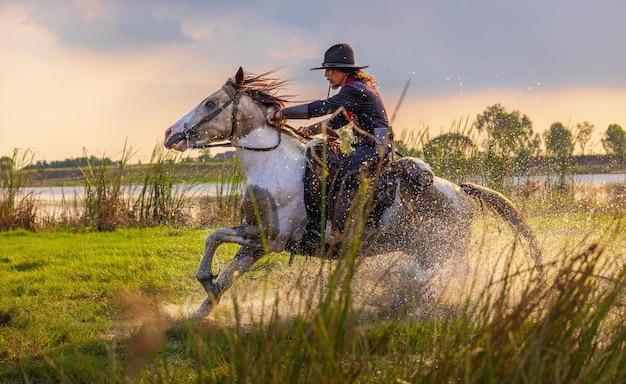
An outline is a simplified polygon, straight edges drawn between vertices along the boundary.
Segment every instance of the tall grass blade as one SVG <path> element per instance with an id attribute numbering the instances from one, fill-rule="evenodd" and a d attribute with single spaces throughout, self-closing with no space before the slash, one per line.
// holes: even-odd
<path id="1" fill-rule="evenodd" d="M 30 166 L 33 162 L 34 154 L 31 150 L 24 150 L 14 149 L 12 158 L 8 161 L 0 163 L 0 231 L 19 229 L 25 229 L 33 231 L 36 229 L 37 209 L 37 204 L 32 192 L 26 193 L 24 190 L 29 180 L 30 170 Z"/>

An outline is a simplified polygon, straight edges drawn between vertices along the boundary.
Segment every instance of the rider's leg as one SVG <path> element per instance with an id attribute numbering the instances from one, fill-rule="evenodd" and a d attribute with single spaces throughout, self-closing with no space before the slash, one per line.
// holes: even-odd
<path id="1" fill-rule="evenodd" d="M 342 168 L 338 171 L 332 190 L 335 201 L 333 205 L 334 217 L 333 226 L 342 232 L 345 228 L 345 224 L 348 217 L 352 202 L 358 191 L 361 186 L 361 179 L 368 177 L 372 177 L 375 173 L 378 156 L 374 146 L 360 145 L 347 155 L 346 161 Z"/>
<path id="2" fill-rule="evenodd" d="M 308 220 L 307 229 L 315 232 L 319 235 L 322 225 L 321 220 L 322 214 L 321 210 L 322 188 L 322 167 L 312 163 L 313 162 L 308 162 L 305 168 L 304 187 L 304 202 Z"/>
<path id="3" fill-rule="evenodd" d="M 299 249 L 300 253 L 314 256 L 318 256 L 322 238 L 321 234 L 323 233 L 322 226 L 326 224 L 322 222 L 322 211 L 321 207 L 322 199 L 322 181 L 323 183 L 322 173 L 323 169 L 321 165 L 314 161 L 308 161 L 305 168 L 304 185 L 304 201 L 308 219 L 303 236 L 300 242 Z"/>

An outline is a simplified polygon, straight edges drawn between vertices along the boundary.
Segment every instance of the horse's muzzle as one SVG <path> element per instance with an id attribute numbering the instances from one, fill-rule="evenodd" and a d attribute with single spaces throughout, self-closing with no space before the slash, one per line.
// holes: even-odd
<path id="1" fill-rule="evenodd" d="M 165 145 L 166 148 L 171 149 L 177 143 L 182 140 L 186 140 L 188 135 L 184 132 L 179 132 L 169 136 L 169 137 L 166 142 Z"/>

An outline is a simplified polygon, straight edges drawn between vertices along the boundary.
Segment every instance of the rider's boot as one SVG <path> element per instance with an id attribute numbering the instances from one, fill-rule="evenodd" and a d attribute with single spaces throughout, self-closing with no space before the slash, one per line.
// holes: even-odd
<path id="1" fill-rule="evenodd" d="M 316 230 L 307 226 L 300 242 L 300 252 L 305 255 L 314 256 L 319 256 L 321 241 L 321 234 Z"/>
<path id="2" fill-rule="evenodd" d="M 329 252 L 332 256 L 332 258 L 338 258 L 343 256 L 342 245 L 344 238 L 344 229 L 349 225 L 348 222 L 350 214 L 350 209 L 354 195 L 354 192 L 346 189 L 342 189 L 339 191 L 335 192 L 333 209 L 332 224 L 329 248 Z"/>

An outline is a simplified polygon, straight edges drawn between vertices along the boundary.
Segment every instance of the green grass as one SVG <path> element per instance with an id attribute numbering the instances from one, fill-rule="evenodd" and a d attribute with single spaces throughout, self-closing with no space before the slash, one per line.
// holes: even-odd
<path id="1" fill-rule="evenodd" d="M 538 276 L 527 256 L 512 239 L 505 225 L 489 216 L 477 216 L 469 260 L 455 260 L 451 271 L 417 281 L 397 273 L 388 281 L 379 280 L 377 266 L 369 267 L 351 252 L 338 262 L 298 259 L 289 267 L 287 254 L 270 254 L 226 293 L 207 321 L 191 320 L 179 315 L 195 308 L 206 295 L 194 278 L 208 230 L 182 229 L 163 226 L 134 230 L 113 224 L 108 232 L 89 232 L 93 226 L 55 226 L 0 232 L 0 382 L 52 382 L 283 383 L 287 382 L 362 383 L 397 382 L 624 382 L 626 378 L 626 299 L 624 292 L 626 271 L 623 186 L 612 191 L 607 201 L 573 202 L 573 193 L 529 185 L 512 197 L 527 214 L 544 250 L 545 271 Z M 181 213 L 168 186 L 173 182 L 171 165 L 164 156 L 147 168 L 143 181 L 156 195 L 144 194 L 147 209 L 138 209 L 139 214 L 149 218 L 163 202 L 170 212 Z M 239 176 L 230 174 L 219 181 L 223 188 L 217 196 L 201 203 L 210 208 L 200 214 L 203 224 L 212 227 L 233 222 L 240 195 L 231 191 Z M 127 171 L 124 163 L 117 168 L 90 168 L 94 177 L 84 179 L 94 185 L 119 192 Z M 233 255 L 237 246 L 226 245 L 219 247 L 212 269 L 217 273 Z M 109 201 L 95 194 L 94 206 Z M 151 220 L 143 225 L 156 225 L 159 220 Z M 359 249 L 356 241 L 349 249 Z"/>
<path id="2" fill-rule="evenodd" d="M 377 281 L 365 286 L 362 267 L 348 259 L 338 264 L 300 258 L 289 268 L 287 254 L 273 255 L 260 261 L 260 268 L 244 276 L 222 300 L 209 320 L 191 321 L 163 309 L 168 305 L 190 310 L 205 297 L 194 276 L 208 231 L 160 227 L 148 229 L 121 229 L 111 232 L 89 233 L 8 231 L 0 235 L 0 382 L 166 382 L 170 383 L 205 382 L 323 382 L 327 383 L 430 382 L 618 382 L 626 377 L 624 295 L 624 254 L 626 234 L 621 226 L 624 218 L 599 213 L 533 216 L 530 223 L 546 248 L 544 283 L 539 283 L 525 271 L 529 264 L 523 253 L 513 252 L 500 224 L 487 220 L 476 220 L 477 243 L 469 261 L 469 270 L 487 280 L 472 276 L 456 291 L 441 290 L 429 301 L 412 290 L 411 297 L 424 309 L 423 314 L 403 316 L 403 308 L 382 318 L 361 304 Z M 227 244 L 217 250 L 215 271 L 231 258 L 236 248 Z M 351 264 L 362 268 L 351 272 Z"/>
<path id="3" fill-rule="evenodd" d="M 99 366 L 109 363 L 107 356 L 114 345 L 106 340 L 115 333 L 120 317 L 117 301 L 129 292 L 148 297 L 167 297 L 171 302 L 187 297 L 195 286 L 193 278 L 206 232 L 200 231 L 159 228 L 147 230 L 130 229 L 107 233 L 66 233 L 62 232 L 34 233 L 19 231 L 0 233 L 0 302 L 0 356 L 1 366 L 0 381 L 19 377 L 23 369 L 26 376 L 53 378 L 58 376 L 45 360 L 50 359 L 72 377 L 80 379 L 83 364 L 77 360 L 76 350 L 85 358 Z"/>

